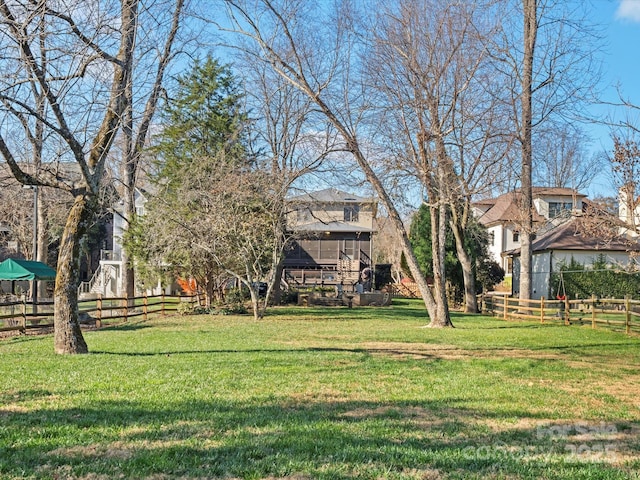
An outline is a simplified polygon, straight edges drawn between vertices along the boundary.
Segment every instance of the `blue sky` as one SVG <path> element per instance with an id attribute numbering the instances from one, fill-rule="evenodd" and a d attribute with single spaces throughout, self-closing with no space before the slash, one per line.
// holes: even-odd
<path id="1" fill-rule="evenodd" d="M 593 4 L 595 17 L 594 22 L 602 26 L 604 30 L 603 81 L 603 100 L 607 102 L 619 102 L 618 88 L 626 100 L 640 107 L 640 0 L 593 0 Z M 593 151 L 611 150 L 610 130 L 605 127 L 598 127 L 594 126 L 586 128 L 593 137 Z M 591 196 L 598 194 L 612 195 L 612 183 L 608 174 L 605 171 L 595 178 L 587 193 Z M 625 113 L 620 109 L 604 106 L 594 106 L 594 113 L 608 115 L 618 121 L 625 119 Z M 640 128 L 640 116 L 637 112 L 633 117 Z"/>
<path id="2" fill-rule="evenodd" d="M 595 12 L 599 16 L 595 20 L 605 26 L 605 40 L 607 44 L 605 48 L 605 77 L 608 84 L 612 86 L 619 82 L 625 95 L 629 96 L 630 100 L 639 105 L 640 101 L 640 0 L 594 0 Z M 610 88 L 608 92 L 611 97 L 606 100 L 616 100 L 615 89 Z"/>

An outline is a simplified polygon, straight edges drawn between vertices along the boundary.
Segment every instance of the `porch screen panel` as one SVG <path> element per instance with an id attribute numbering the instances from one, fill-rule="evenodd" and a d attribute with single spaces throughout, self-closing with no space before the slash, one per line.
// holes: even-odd
<path id="1" fill-rule="evenodd" d="M 300 259 L 304 259 L 308 260 L 317 258 L 318 254 L 318 245 L 316 240 L 301 240 L 298 242 L 300 250 Z"/>
<path id="2" fill-rule="evenodd" d="M 370 240 L 365 240 L 361 239 L 359 242 L 359 248 L 365 255 L 370 256 L 371 256 L 370 251 Z M 363 256 L 361 256 L 361 259 L 363 259 Z"/>
<path id="3" fill-rule="evenodd" d="M 342 241 L 343 243 L 342 250 L 346 256 L 347 256 L 351 259 L 355 259 L 356 247 L 356 240 L 354 239 L 347 239 Z"/>
<path id="4" fill-rule="evenodd" d="M 329 239 L 322 239 L 320 242 L 320 258 L 324 260 L 334 260 L 338 258 L 339 244 L 339 240 Z"/>

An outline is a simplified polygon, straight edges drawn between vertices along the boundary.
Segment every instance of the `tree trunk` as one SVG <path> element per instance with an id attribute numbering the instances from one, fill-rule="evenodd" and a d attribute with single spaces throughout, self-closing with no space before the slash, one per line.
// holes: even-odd
<path id="1" fill-rule="evenodd" d="M 136 213 L 135 202 L 136 173 L 137 169 L 137 154 L 133 138 L 133 82 L 129 81 L 124 91 L 127 105 L 123 117 L 122 129 L 124 144 L 123 182 L 124 184 L 123 198 L 124 202 L 122 215 L 123 225 L 123 234 L 127 232 Z M 121 249 L 121 282 L 119 295 L 124 295 L 128 299 L 129 307 L 133 307 L 135 303 L 134 299 L 135 295 L 135 284 L 133 264 L 125 248 Z"/>
<path id="2" fill-rule="evenodd" d="M 81 331 L 78 319 L 78 291 L 80 267 L 79 262 L 80 242 L 85 228 L 93 213 L 91 206 L 91 199 L 85 194 L 77 194 L 67 219 L 60 244 L 54 294 L 54 349 L 56 354 L 73 354 L 88 353 L 88 348 Z"/>
<path id="3" fill-rule="evenodd" d="M 464 286 L 464 309 L 465 313 L 477 313 L 478 311 L 476 292 L 475 278 L 472 259 L 465 249 L 464 235 L 462 229 L 455 222 L 451 222 L 451 228 L 455 239 L 456 253 L 462 269 Z"/>
<path id="4" fill-rule="evenodd" d="M 446 207 L 443 203 L 437 206 L 430 205 L 431 217 L 431 235 L 433 258 L 432 256 L 434 279 L 434 294 L 437 314 L 432 316 L 428 326 L 433 328 L 452 327 L 446 295 L 446 282 L 444 264 L 444 259 L 445 255 L 444 251 L 446 230 Z"/>
<path id="5" fill-rule="evenodd" d="M 442 304 L 442 295 L 439 295 L 437 285 L 435 287 L 435 296 L 432 292 L 420 268 L 404 225 L 396 208 L 381 182 L 375 174 L 362 154 L 359 150 L 352 150 L 360 166 L 364 171 L 367 178 L 378 194 L 394 225 L 400 239 L 402 250 L 413 278 L 419 289 L 430 319 L 429 327 L 447 327 L 452 326 L 446 304 Z M 437 270 L 434 264 L 434 272 Z"/>
<path id="6" fill-rule="evenodd" d="M 532 274 L 531 270 L 532 258 L 532 252 L 531 248 L 533 228 L 532 175 L 532 97 L 533 67 L 535 47 L 537 36 L 537 0 L 523 0 L 524 36 L 524 48 L 521 105 L 522 111 L 521 139 L 522 149 L 521 189 L 522 197 L 521 211 L 523 216 L 521 230 L 520 294 L 519 298 L 530 299 L 532 292 Z"/>
<path id="7" fill-rule="evenodd" d="M 40 197 L 38 201 L 37 221 L 38 225 L 37 244 L 37 256 L 36 260 L 48 265 L 49 224 L 48 226 L 47 215 L 48 208 L 45 202 L 45 196 L 42 188 L 38 188 L 38 194 Z M 37 281 L 37 297 L 40 301 L 44 301 L 47 297 L 47 281 Z"/>
<path id="8" fill-rule="evenodd" d="M 216 282 L 211 278 L 206 278 L 204 282 L 205 284 L 205 308 L 211 308 L 214 302 L 214 298 L 216 293 L 217 288 Z"/>
<path id="9" fill-rule="evenodd" d="M 255 286 L 250 284 L 249 287 L 249 292 L 250 292 L 252 308 L 253 312 L 254 320 L 259 320 L 263 318 L 264 314 L 264 310 L 261 308 L 259 296 L 258 292 L 255 291 Z"/>
<path id="10" fill-rule="evenodd" d="M 377 193 L 391 220 L 398 234 L 408 267 L 420 291 L 430 319 L 429 327 L 448 327 L 452 326 L 447 307 L 442 305 L 442 296 L 434 296 L 430 289 L 417 261 L 406 230 L 399 213 L 387 191 L 360 149 L 356 140 L 324 104 L 318 101 L 325 113 L 347 141 L 350 150 L 369 182 Z"/>
<path id="11" fill-rule="evenodd" d="M 277 265 L 274 275 L 274 280 L 272 294 L 271 299 L 272 297 L 272 304 L 276 305 L 280 305 L 282 301 L 282 287 L 281 283 L 284 270 L 284 267 L 282 263 Z"/>
<path id="12" fill-rule="evenodd" d="M 135 289 L 135 280 L 132 262 L 124 246 L 120 251 L 121 269 L 121 282 L 119 296 L 126 296 L 130 307 L 134 307 Z M 135 205 L 133 199 L 134 193 L 132 188 L 131 190 L 128 185 L 125 187 L 123 211 L 122 215 L 124 223 L 123 228 L 123 233 L 126 232 L 135 213 Z"/>

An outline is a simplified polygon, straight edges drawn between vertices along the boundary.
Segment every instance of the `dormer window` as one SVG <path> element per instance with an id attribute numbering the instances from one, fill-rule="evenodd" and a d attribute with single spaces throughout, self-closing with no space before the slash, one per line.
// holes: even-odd
<path id="1" fill-rule="evenodd" d="M 512 239 L 514 243 L 519 242 L 519 231 L 515 230 L 513 233 Z"/>
<path id="2" fill-rule="evenodd" d="M 552 219 L 560 216 L 565 214 L 565 212 L 570 212 L 573 207 L 573 203 L 569 202 L 549 202 L 549 218 Z"/>
<path id="3" fill-rule="evenodd" d="M 344 207 L 344 221 L 347 222 L 358 222 L 359 218 L 359 206 L 357 205 L 350 205 Z"/>

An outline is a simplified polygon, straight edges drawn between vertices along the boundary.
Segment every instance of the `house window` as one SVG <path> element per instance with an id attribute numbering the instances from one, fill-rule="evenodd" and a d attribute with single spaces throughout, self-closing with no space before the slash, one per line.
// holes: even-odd
<path id="1" fill-rule="evenodd" d="M 517 242 L 519 242 L 519 231 L 515 230 L 517 231 L 513 231 L 513 234 L 512 239 L 514 243 Z"/>
<path id="2" fill-rule="evenodd" d="M 561 216 L 565 212 L 571 211 L 574 205 L 570 202 L 549 202 L 549 218 L 555 218 Z"/>
<path id="3" fill-rule="evenodd" d="M 344 207 L 344 221 L 347 222 L 358 222 L 359 218 L 359 206 L 357 205 L 350 205 Z"/>

